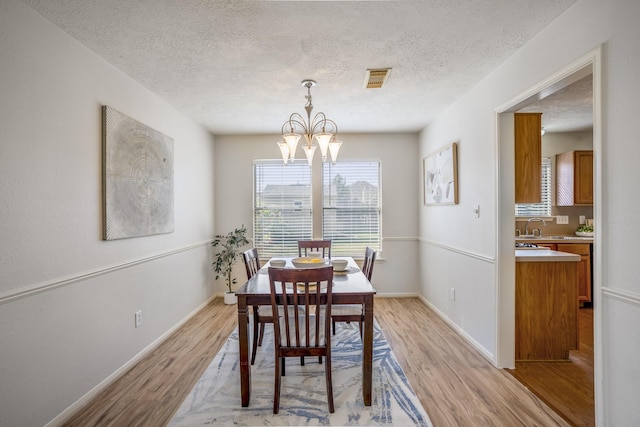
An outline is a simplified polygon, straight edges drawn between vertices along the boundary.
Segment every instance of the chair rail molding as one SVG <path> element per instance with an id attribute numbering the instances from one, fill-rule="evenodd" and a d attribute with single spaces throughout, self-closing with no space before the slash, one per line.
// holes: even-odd
<path id="1" fill-rule="evenodd" d="M 168 251 L 155 254 L 149 256 L 127 261 L 113 265 L 48 281 L 5 292 L 0 294 L 0 305 L 38 294 L 56 289 L 67 285 L 135 266 L 152 261 L 205 246 L 210 244 L 211 240 L 196 243 Z"/>
<path id="2" fill-rule="evenodd" d="M 471 252 L 458 248 L 452 246 L 446 245 L 433 241 L 423 238 L 419 238 L 420 243 L 427 245 L 436 247 L 452 252 L 468 257 L 476 259 L 485 262 L 495 264 L 496 260 L 495 255 L 494 257 L 490 257 Z"/>
<path id="3" fill-rule="evenodd" d="M 611 298 L 640 307 L 640 294 L 638 294 L 617 288 L 603 286 L 601 289 L 602 295 Z"/>

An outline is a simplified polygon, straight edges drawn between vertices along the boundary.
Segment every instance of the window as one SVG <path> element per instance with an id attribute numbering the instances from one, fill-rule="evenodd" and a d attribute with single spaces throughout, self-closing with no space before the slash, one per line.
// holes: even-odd
<path id="1" fill-rule="evenodd" d="M 312 188 L 314 170 L 304 161 L 283 165 L 281 161 L 262 160 L 254 162 L 254 244 L 263 258 L 297 255 L 297 241 L 319 236 L 332 240 L 332 255 L 362 257 L 367 246 L 379 251 L 381 242 L 381 220 L 380 161 L 324 163 L 315 173 L 322 174 L 322 180 L 318 175 L 316 182 L 322 181 L 322 188 Z M 317 213 L 322 209 L 322 218 L 317 214 L 317 223 L 313 223 L 314 205 Z"/>
<path id="2" fill-rule="evenodd" d="M 281 161 L 255 161 L 254 166 L 254 245 L 258 250 L 262 257 L 269 258 L 275 256 L 290 256 L 297 253 L 297 240 L 312 239 L 311 170 L 306 162 L 295 163 L 283 165 Z"/>
<path id="3" fill-rule="evenodd" d="M 323 211 L 322 215 L 323 239 L 332 239 L 332 255 L 355 256 L 361 256 L 365 251 L 367 245 L 377 250 L 380 249 L 381 229 L 380 162 L 375 161 L 367 162 L 340 162 L 333 164 L 328 162 L 323 164 Z"/>
<path id="4" fill-rule="evenodd" d="M 551 216 L 551 158 L 542 158 L 541 179 L 541 203 L 517 204 L 515 206 L 515 213 L 516 217 L 522 216 L 541 217 Z"/>

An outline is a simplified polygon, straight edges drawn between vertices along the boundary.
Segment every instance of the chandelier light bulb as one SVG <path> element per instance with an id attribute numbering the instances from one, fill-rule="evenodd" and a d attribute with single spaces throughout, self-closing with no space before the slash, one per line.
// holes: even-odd
<path id="1" fill-rule="evenodd" d="M 342 146 L 342 141 L 337 140 L 334 138 L 329 144 L 329 149 L 332 161 L 335 164 L 338 154 L 341 144 Z"/>
<path id="2" fill-rule="evenodd" d="M 277 143 L 280 149 L 283 161 L 286 166 L 289 156 L 289 148 L 288 144 L 284 141 L 281 141 Z"/>
<path id="3" fill-rule="evenodd" d="M 320 148 L 323 161 L 326 161 L 327 156 L 327 152 L 329 145 L 329 143 L 333 137 L 334 136 L 330 133 L 326 132 L 322 132 L 318 134 L 315 134 L 314 136 Z"/>
<path id="4" fill-rule="evenodd" d="M 307 145 L 303 145 L 303 149 L 305 153 L 308 163 L 309 166 L 312 166 L 313 161 L 314 153 L 317 147 L 316 145 L 310 145 L 312 146 Z"/>
<path id="5" fill-rule="evenodd" d="M 290 158 L 292 162 L 295 160 L 295 153 L 297 148 L 298 142 L 301 136 L 301 135 L 292 132 L 290 133 L 284 134 L 283 136 L 288 146 Z"/>

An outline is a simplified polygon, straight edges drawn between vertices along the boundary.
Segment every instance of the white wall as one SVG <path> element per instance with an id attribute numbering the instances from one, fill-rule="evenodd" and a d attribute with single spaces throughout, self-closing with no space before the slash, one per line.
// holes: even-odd
<path id="1" fill-rule="evenodd" d="M 0 344 L 0 424 L 11 426 L 40 426 L 55 418 L 195 310 L 212 295 L 209 246 L 214 224 L 213 179 L 214 137 L 24 5 L 14 0 L 1 0 L 0 7 L 0 157 Z M 102 214 L 101 189 L 102 134 L 101 105 L 109 105 L 174 139 L 175 233 L 114 241 L 101 241 Z M 135 329 L 134 311 L 143 311 L 143 326 Z"/>
<path id="2" fill-rule="evenodd" d="M 547 132 L 542 138 L 542 157 L 551 157 L 553 166 L 555 163 L 555 155 L 576 150 L 593 150 L 593 131 L 584 131 L 582 132 L 563 132 L 553 133 Z"/>
<path id="3" fill-rule="evenodd" d="M 342 145 L 338 160 L 381 160 L 383 197 L 382 202 L 382 259 L 376 261 L 372 281 L 379 294 L 394 295 L 415 295 L 417 291 L 418 272 L 417 259 L 417 220 L 416 195 L 419 187 L 421 167 L 414 162 L 418 151 L 418 134 L 341 134 Z M 279 139 L 278 134 L 257 136 L 216 136 L 215 190 L 216 210 L 216 233 L 225 233 L 244 223 L 249 230 L 249 236 L 253 235 L 252 163 L 254 159 L 276 159 L 281 157 L 276 143 Z M 317 152 L 313 168 L 321 169 L 320 157 Z M 238 270 L 237 278 L 244 279 L 245 272 Z M 224 287 L 220 282 L 216 287 L 221 293 Z M 300 146 L 297 155 L 303 155 Z M 312 197 L 320 197 L 319 192 Z"/>
<path id="4" fill-rule="evenodd" d="M 640 13 L 640 3 L 634 0 L 618 0 L 608 1 L 580 0 L 421 132 L 420 152 L 422 156 L 452 141 L 460 141 L 460 204 L 452 207 L 420 207 L 421 263 L 423 267 L 421 293 L 426 296 L 440 295 L 431 303 L 495 358 L 498 347 L 491 347 L 496 341 L 497 330 L 489 328 L 496 320 L 495 306 L 481 303 L 464 304 L 462 317 L 456 304 L 447 304 L 443 299 L 451 284 L 438 278 L 452 277 L 456 280 L 465 280 L 477 267 L 477 256 L 487 256 L 487 263 L 498 262 L 496 238 L 477 237 L 484 231 L 472 232 L 477 227 L 495 232 L 498 224 L 497 210 L 509 209 L 496 203 L 498 189 L 510 187 L 509 183 L 495 183 L 500 154 L 496 152 L 497 135 L 493 111 L 602 45 L 603 71 L 602 80 L 603 98 L 602 148 L 595 146 L 597 160 L 596 171 L 602 186 L 597 192 L 602 198 L 595 202 L 601 206 L 600 217 L 596 217 L 598 248 L 601 267 L 596 273 L 596 314 L 603 317 L 596 324 L 596 401 L 598 424 L 605 426 L 628 426 L 640 424 L 640 407 L 636 404 L 640 391 L 640 368 L 637 362 L 640 342 L 629 334 L 629 327 L 640 324 L 640 281 L 634 267 L 636 255 L 633 249 L 640 237 L 640 229 L 633 226 L 638 209 L 637 186 L 640 174 L 637 164 L 640 153 L 635 122 L 640 106 L 640 84 L 637 79 L 637 71 L 640 66 L 640 28 L 637 24 Z M 466 298 L 468 294 L 485 293 L 491 297 L 499 295 L 497 272 L 483 271 L 468 282 L 456 283 L 458 297 Z M 471 213 L 474 203 L 489 207 L 477 221 Z M 480 331 L 471 329 L 477 322 L 488 326 Z M 448 233 L 437 233 L 435 229 L 446 229 Z"/>
<path id="5" fill-rule="evenodd" d="M 480 97 L 453 108 L 421 132 L 420 160 L 445 145 L 456 141 L 458 145 L 458 181 L 459 203 L 455 205 L 431 206 L 420 206 L 420 237 L 421 293 L 432 306 L 451 322 L 454 329 L 465 336 L 490 359 L 494 358 L 496 343 L 496 324 L 495 253 L 496 230 L 495 223 L 496 156 L 491 137 L 494 131 L 494 118 L 492 109 L 483 108 L 484 97 Z M 480 214 L 477 219 L 473 210 L 479 205 Z M 451 288 L 455 288 L 455 301 L 450 297 Z"/>

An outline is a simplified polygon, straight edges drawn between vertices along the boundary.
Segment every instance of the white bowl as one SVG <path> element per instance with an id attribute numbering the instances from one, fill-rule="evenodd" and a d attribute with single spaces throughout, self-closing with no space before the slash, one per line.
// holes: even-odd
<path id="1" fill-rule="evenodd" d="M 332 260 L 331 263 L 333 266 L 335 271 L 342 271 L 346 270 L 348 264 L 348 260 L 339 259 L 335 259 L 337 260 Z"/>
<path id="2" fill-rule="evenodd" d="M 577 231 L 575 232 L 576 236 L 583 237 L 592 237 L 594 236 L 594 232 L 579 232 Z"/>
<path id="3" fill-rule="evenodd" d="M 328 261 L 322 258 L 313 257 L 300 257 L 292 259 L 292 264 L 297 268 L 313 268 L 324 267 L 328 265 Z"/>
<path id="4" fill-rule="evenodd" d="M 285 267 L 286 263 L 286 261 L 281 259 L 272 259 L 271 261 L 270 259 L 269 265 L 272 267 L 281 268 Z"/>

